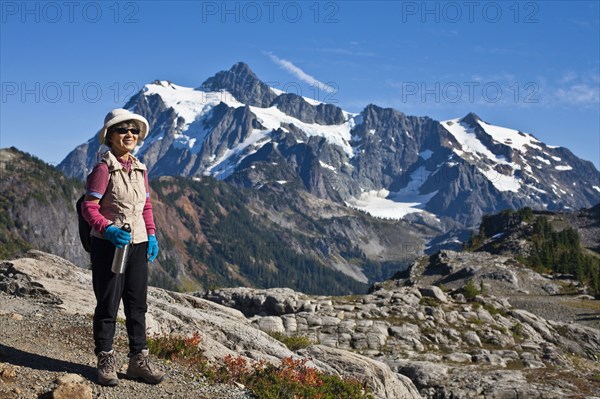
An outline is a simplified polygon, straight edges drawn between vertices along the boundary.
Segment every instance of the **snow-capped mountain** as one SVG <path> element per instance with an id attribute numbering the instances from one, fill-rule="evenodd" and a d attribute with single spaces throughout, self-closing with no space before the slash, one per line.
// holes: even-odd
<path id="1" fill-rule="evenodd" d="M 529 134 L 487 123 L 472 113 L 462 118 L 439 122 L 427 117 L 408 116 L 396 110 L 370 104 L 359 114 L 349 113 L 334 105 L 322 103 L 271 88 L 257 78 L 246 64 L 240 63 L 208 79 L 198 88 L 182 87 L 167 81 L 149 83 L 124 106 L 147 117 L 152 129 L 136 153 L 148 166 L 151 177 L 170 175 L 194 176 L 211 175 L 245 187 L 259 187 L 272 181 L 284 185 L 297 183 L 314 195 L 338 201 L 380 217 L 419 219 L 446 227 L 476 225 L 484 213 L 492 213 L 503 209 L 530 206 L 534 208 L 556 210 L 589 207 L 600 201 L 600 173 L 590 162 L 579 159 L 566 148 L 548 146 Z M 69 175 L 83 179 L 95 163 L 98 147 L 97 138 L 93 137 L 69 154 L 59 167 Z"/>

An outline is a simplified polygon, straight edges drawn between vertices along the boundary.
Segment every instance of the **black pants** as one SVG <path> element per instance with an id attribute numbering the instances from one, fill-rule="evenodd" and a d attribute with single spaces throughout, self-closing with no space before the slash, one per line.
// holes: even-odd
<path id="1" fill-rule="evenodd" d="M 111 268 L 115 247 L 110 241 L 92 237 L 91 253 L 93 286 L 97 304 L 95 310 L 93 321 L 93 330 L 96 355 L 101 351 L 111 351 L 115 332 L 115 326 L 119 305 L 122 298 L 126 320 L 126 327 L 129 340 L 130 355 L 135 354 L 146 348 L 145 316 L 147 309 L 148 268 L 147 257 L 148 242 L 130 245 L 129 257 L 125 272 L 121 274 L 113 274 Z"/>

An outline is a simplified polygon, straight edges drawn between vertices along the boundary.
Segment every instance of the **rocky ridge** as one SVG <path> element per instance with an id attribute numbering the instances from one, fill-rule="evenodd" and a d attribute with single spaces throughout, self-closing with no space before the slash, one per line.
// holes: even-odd
<path id="1" fill-rule="evenodd" d="M 75 202 L 84 190 L 80 182 L 66 177 L 59 171 L 39 159 L 21 152 L 14 148 L 0 150 L 0 258 L 11 257 L 14 253 L 25 252 L 33 247 L 49 252 L 59 254 L 77 264 L 87 264 L 88 258 L 79 241 L 77 219 L 74 207 Z"/>
<path id="2" fill-rule="evenodd" d="M 581 244 L 585 247 L 600 254 L 600 202 L 594 206 L 588 209 L 583 209 L 577 212 L 556 214 L 555 217 L 566 223 L 577 230 L 581 240 Z"/>

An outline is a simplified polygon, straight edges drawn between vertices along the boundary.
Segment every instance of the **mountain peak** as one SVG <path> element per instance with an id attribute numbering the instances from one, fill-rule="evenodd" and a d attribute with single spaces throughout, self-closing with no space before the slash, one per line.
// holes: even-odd
<path id="1" fill-rule="evenodd" d="M 473 112 L 469 112 L 466 116 L 461 119 L 460 122 L 471 126 L 476 125 L 479 121 L 483 121 L 482 120 L 478 115 Z"/>
<path id="2" fill-rule="evenodd" d="M 200 88 L 204 90 L 215 91 L 225 90 L 229 92 L 239 101 L 249 105 L 263 107 L 269 107 L 277 96 L 266 84 L 260 81 L 248 65 L 242 62 L 238 62 L 226 71 L 221 71 L 212 77 L 203 82 Z"/>
<path id="3" fill-rule="evenodd" d="M 256 76 L 249 66 L 246 63 L 242 62 L 238 62 L 232 66 L 229 71 L 235 74 L 240 75 L 250 75 L 256 78 Z"/>

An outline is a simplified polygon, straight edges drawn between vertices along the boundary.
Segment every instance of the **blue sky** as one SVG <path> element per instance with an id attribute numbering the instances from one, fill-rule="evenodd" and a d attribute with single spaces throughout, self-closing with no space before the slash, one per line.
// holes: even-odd
<path id="1" fill-rule="evenodd" d="M 160 79 L 195 88 L 209 77 L 239 61 L 247 62 L 260 79 L 276 87 L 335 104 L 348 111 L 359 112 L 369 103 L 394 108 L 411 115 L 426 115 L 439 120 L 461 117 L 472 110 L 489 123 L 529 132 L 550 145 L 564 146 L 600 167 L 600 11 L 598 2 L 525 1 L 521 2 L 324 1 L 176 2 L 149 1 L 103 2 L 41 2 L 1 1 L 0 20 L 0 147 L 15 146 L 56 165 L 77 145 L 87 140 L 100 128 L 104 115 L 111 109 L 123 106 L 128 98 L 147 83 Z"/>

